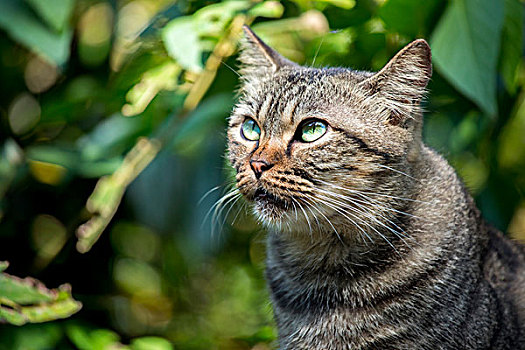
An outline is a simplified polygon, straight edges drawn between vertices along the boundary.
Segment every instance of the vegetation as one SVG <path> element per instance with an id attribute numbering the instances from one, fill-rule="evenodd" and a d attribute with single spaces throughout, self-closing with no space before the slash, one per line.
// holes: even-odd
<path id="1" fill-rule="evenodd" d="M 432 44 L 435 71 L 426 105 L 424 137 L 426 142 L 446 156 L 459 172 L 488 220 L 516 238 L 525 239 L 525 110 L 523 50 L 523 2 L 519 0 L 291 0 L 276 1 L 130 0 L 1 0 L 0 5 L 0 155 L 0 261 L 0 298 L 0 349 L 273 349 L 275 332 L 263 276 L 264 234 L 242 205 L 232 203 L 213 221 L 213 206 L 229 183 L 229 170 L 223 158 L 226 122 L 238 84 L 236 50 L 243 24 L 249 24 L 267 42 L 293 61 L 312 66 L 343 66 L 378 71 L 397 50 L 410 41 L 423 36 Z"/>

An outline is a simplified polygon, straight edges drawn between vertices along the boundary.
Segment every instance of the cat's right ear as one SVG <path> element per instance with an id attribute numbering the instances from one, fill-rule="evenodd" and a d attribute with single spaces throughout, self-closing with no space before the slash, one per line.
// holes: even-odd
<path id="1" fill-rule="evenodd" d="M 268 74 L 274 73 L 285 66 L 294 66 L 296 64 L 288 60 L 267 45 L 246 25 L 243 26 L 244 36 L 240 43 L 240 52 L 239 59 L 242 64 L 241 73 L 244 76 L 262 76 Z"/>
<path id="2" fill-rule="evenodd" d="M 396 125 L 403 124 L 406 120 L 414 117 L 414 113 L 419 109 L 419 104 L 426 92 L 426 87 L 432 75 L 431 56 L 430 48 L 426 41 L 421 38 L 410 43 L 400 51 L 377 73 L 358 84 L 362 87 L 370 101 L 376 102 L 376 106 L 383 111 L 378 114 L 387 116 L 390 123 Z"/>

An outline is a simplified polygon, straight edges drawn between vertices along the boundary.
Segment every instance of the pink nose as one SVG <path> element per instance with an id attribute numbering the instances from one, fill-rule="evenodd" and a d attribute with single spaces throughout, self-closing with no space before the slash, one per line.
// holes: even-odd
<path id="1" fill-rule="evenodd" d="M 265 161 L 261 160 L 250 160 L 250 165 L 254 173 L 256 178 L 259 179 L 264 171 L 265 171 L 273 167 L 273 164 L 269 164 Z"/>

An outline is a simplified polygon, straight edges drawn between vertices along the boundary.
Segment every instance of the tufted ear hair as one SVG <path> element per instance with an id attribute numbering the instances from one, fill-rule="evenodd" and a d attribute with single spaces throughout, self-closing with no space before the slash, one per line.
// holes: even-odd
<path id="1" fill-rule="evenodd" d="M 363 89 L 369 103 L 375 105 L 374 107 L 381 109 L 378 114 L 387 117 L 390 124 L 403 126 L 408 119 L 413 119 L 419 112 L 419 105 L 426 92 L 426 87 L 432 75 L 431 56 L 430 48 L 426 41 L 421 38 L 410 43 L 395 55 L 380 71 L 358 84 Z"/>
<path id="2" fill-rule="evenodd" d="M 240 43 L 240 52 L 239 59 L 242 64 L 241 70 L 241 74 L 247 78 L 251 76 L 259 77 L 268 74 L 274 73 L 285 66 L 296 66 L 296 64 L 285 58 L 266 44 L 245 24 L 243 28 L 245 36 Z"/>

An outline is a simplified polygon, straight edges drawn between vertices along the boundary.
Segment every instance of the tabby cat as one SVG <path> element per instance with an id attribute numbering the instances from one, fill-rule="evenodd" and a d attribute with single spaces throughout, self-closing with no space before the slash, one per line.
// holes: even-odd
<path id="1" fill-rule="evenodd" d="M 342 68 L 316 68 L 299 66 L 278 54 L 246 27 L 240 56 L 242 77 L 239 99 L 229 121 L 229 159 L 236 171 L 236 192 L 252 204 L 254 213 L 268 229 L 266 276 L 271 294 L 281 349 L 525 349 L 525 248 L 506 238 L 483 220 L 473 200 L 454 171 L 441 156 L 424 145 L 421 138 L 423 118 L 420 104 L 432 72 L 430 48 L 424 40 L 415 40 L 395 55 L 381 71 L 372 73 Z"/>

